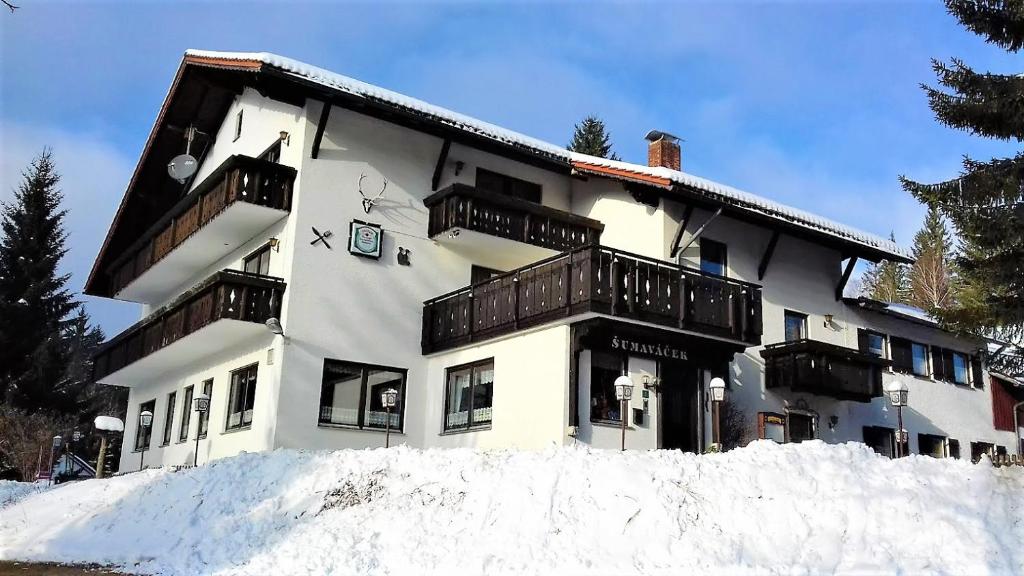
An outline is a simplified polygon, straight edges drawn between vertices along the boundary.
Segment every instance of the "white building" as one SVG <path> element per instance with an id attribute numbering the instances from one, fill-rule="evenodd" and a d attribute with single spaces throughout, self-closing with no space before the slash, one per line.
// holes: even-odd
<path id="1" fill-rule="evenodd" d="M 612 382 L 625 372 L 637 386 L 627 412 L 627 447 L 702 450 L 711 442 L 707 384 L 715 374 L 728 380 L 732 426 L 747 439 L 866 441 L 884 452 L 892 450 L 896 415 L 881 395 L 882 382 L 900 378 L 910 386 L 910 407 L 903 411 L 911 451 L 944 454 L 1016 447 L 1018 434 L 1007 428 L 1006 398 L 1022 397 L 1018 383 L 1007 379 L 997 403 L 977 354 L 981 343 L 959 339 L 912 315 L 871 302 L 841 299 L 856 260 L 910 260 L 908 252 L 883 239 L 680 171 L 680 146 L 670 134 L 651 132 L 649 167 L 585 156 L 374 86 L 271 54 L 188 52 L 180 66 L 87 284 L 87 293 L 143 303 L 143 320 L 112 339 L 95 360 L 99 381 L 131 388 L 122 469 L 138 467 L 142 446 L 149 465 L 179 465 L 253 450 L 384 446 L 388 417 L 392 442 L 419 447 L 541 447 L 578 442 L 617 449 L 622 421 Z M 187 150 L 198 159 L 198 172 L 182 184 L 168 176 L 167 162 Z M 390 387 L 401 393 L 397 408 L 388 416 L 379 396 Z M 193 413 L 192 402 L 201 391 L 211 397 L 209 413 Z M 155 414 L 150 430 L 139 430 L 138 415 L 146 409 Z M 264 322 L 278 318 L 284 335 L 274 334 Z"/>

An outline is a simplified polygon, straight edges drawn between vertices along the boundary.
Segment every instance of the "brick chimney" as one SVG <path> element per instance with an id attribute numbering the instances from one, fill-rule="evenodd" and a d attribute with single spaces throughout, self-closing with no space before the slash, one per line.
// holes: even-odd
<path id="1" fill-rule="evenodd" d="M 648 158 L 648 165 L 652 167 L 662 166 L 677 171 L 681 170 L 681 159 L 680 138 L 668 133 L 656 130 L 651 130 L 644 138 L 649 141 Z"/>

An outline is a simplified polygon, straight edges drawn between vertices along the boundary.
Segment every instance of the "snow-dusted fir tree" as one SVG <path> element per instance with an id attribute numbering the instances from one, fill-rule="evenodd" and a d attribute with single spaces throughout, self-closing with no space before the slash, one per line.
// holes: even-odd
<path id="1" fill-rule="evenodd" d="M 935 184 L 923 184 L 902 177 L 904 188 L 925 203 L 936 206 L 951 223 L 960 242 L 956 257 L 957 271 L 962 288 L 954 305 L 939 312 L 939 317 L 949 326 L 960 331 L 991 335 L 1024 347 L 1024 152 L 1014 156 L 983 161 L 965 158 L 959 178 Z M 981 136 L 1003 140 L 1024 141 L 1024 74 L 978 73 L 961 61 L 954 59 L 950 64 L 934 60 L 933 65 L 943 89 L 925 87 L 931 107 L 942 124 Z M 1024 45 L 1024 3 L 1019 0 L 946 0 L 947 9 L 967 28 L 1009 52 L 1018 52 Z M 1024 373 L 1024 356 L 989 358 L 999 369 L 1016 374 Z"/>
<path id="2" fill-rule="evenodd" d="M 887 261 L 883 261 L 877 264 L 873 264 L 863 275 L 861 279 L 861 293 L 866 297 L 885 302 L 900 303 L 907 303 L 910 295 L 910 283 L 907 268 L 904 264 Z M 894 234 L 890 234 L 890 240 L 895 241 Z"/>
<path id="3" fill-rule="evenodd" d="M 935 207 L 930 207 L 923 226 L 914 237 L 913 251 L 915 262 L 910 269 L 910 290 L 909 303 L 934 315 L 952 305 L 954 301 L 954 279 L 950 260 L 952 247 L 951 239 L 943 218 Z"/>
<path id="4" fill-rule="evenodd" d="M 5 203 L 0 214 L 0 353 L 0 397 L 5 402 L 29 411 L 48 410 L 67 412 L 73 409 L 75 399 L 66 386 L 67 355 L 63 339 L 64 319 L 78 306 L 65 286 L 70 276 L 58 273 L 58 264 L 67 251 L 63 219 L 66 212 L 60 208 L 62 196 L 57 187 L 59 180 L 50 150 L 45 151 L 31 163 L 11 203 Z"/>
<path id="5" fill-rule="evenodd" d="M 603 121 L 594 116 L 588 116 L 575 125 L 573 137 L 567 148 L 572 151 L 613 160 L 621 159 L 612 151 L 611 139 Z"/>

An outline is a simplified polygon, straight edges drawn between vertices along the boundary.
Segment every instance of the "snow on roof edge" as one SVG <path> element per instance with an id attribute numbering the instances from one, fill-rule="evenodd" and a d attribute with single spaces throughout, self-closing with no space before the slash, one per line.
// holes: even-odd
<path id="1" fill-rule="evenodd" d="M 749 208 L 770 216 L 783 219 L 904 258 L 911 258 L 910 251 L 891 241 L 815 214 L 691 174 L 662 167 L 653 167 L 597 157 L 570 151 L 560 146 L 405 95 L 290 58 L 267 52 L 224 52 L 188 49 L 185 56 L 229 60 L 258 61 L 288 73 L 358 97 L 373 99 L 423 114 L 456 128 L 508 144 L 530 149 L 567 162 L 580 162 L 662 178 L 743 204 Z"/>

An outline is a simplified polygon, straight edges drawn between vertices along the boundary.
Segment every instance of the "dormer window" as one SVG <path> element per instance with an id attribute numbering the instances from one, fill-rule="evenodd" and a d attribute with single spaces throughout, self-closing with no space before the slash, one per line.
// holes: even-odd
<path id="1" fill-rule="evenodd" d="M 541 185 L 498 173 L 482 168 L 476 168 L 476 186 L 478 190 L 509 196 L 536 203 L 540 203 L 542 189 Z"/>

